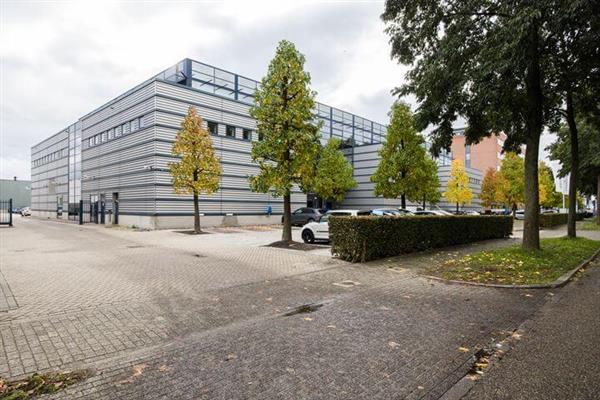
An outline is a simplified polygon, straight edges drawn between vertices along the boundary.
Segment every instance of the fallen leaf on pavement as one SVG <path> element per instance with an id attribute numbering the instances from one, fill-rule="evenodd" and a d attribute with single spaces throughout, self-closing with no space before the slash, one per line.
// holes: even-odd
<path id="1" fill-rule="evenodd" d="M 458 350 L 462 352 L 469 352 L 470 350 L 469 348 L 463 347 L 459 347 Z"/>

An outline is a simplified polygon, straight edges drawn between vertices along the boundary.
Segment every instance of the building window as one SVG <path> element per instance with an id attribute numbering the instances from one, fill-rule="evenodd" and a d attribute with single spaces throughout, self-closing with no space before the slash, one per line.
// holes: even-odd
<path id="1" fill-rule="evenodd" d="M 108 132 L 108 136 L 109 140 L 115 139 L 114 138 L 114 133 L 115 135 L 114 129 L 110 129 Z"/>
<path id="2" fill-rule="evenodd" d="M 100 139 L 99 135 L 95 135 L 94 138 L 94 144 L 97 145 L 101 142 L 100 141 L 99 139 Z"/>
<path id="3" fill-rule="evenodd" d="M 211 121 L 207 121 L 207 128 L 210 134 L 215 135 L 219 134 L 218 133 L 218 124 L 215 122 Z"/>
<path id="4" fill-rule="evenodd" d="M 128 122 L 127 122 L 122 125 L 123 127 L 123 135 L 129 134 L 131 131 L 130 123 Z"/>
<path id="5" fill-rule="evenodd" d="M 107 132 L 103 132 L 102 135 L 102 142 L 106 142 L 108 140 L 108 136 Z"/>
<path id="6" fill-rule="evenodd" d="M 249 129 L 243 129 L 243 139 L 246 140 L 251 140 L 252 135 L 252 131 Z"/>
<path id="7" fill-rule="evenodd" d="M 138 120 L 138 124 L 140 129 L 144 127 L 144 122 L 143 117 L 139 117 Z"/>
<path id="8" fill-rule="evenodd" d="M 236 129 L 234 126 L 227 125 L 226 128 L 226 136 L 231 137 L 235 137 L 235 133 Z"/>
<path id="9" fill-rule="evenodd" d="M 117 126 L 115 129 L 115 137 L 120 137 L 122 134 L 122 126 Z"/>
<path id="10" fill-rule="evenodd" d="M 135 131 L 137 131 L 139 128 L 139 119 L 135 118 L 131 123 L 131 128 L 132 132 Z"/>

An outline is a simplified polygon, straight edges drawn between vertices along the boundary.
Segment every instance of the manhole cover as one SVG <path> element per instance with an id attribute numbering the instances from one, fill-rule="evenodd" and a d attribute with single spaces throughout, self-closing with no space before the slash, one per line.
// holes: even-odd
<path id="1" fill-rule="evenodd" d="M 333 285 L 342 287 L 347 288 L 356 286 L 361 284 L 358 282 L 357 282 L 349 280 L 343 280 L 345 281 L 337 282 L 333 283 Z"/>

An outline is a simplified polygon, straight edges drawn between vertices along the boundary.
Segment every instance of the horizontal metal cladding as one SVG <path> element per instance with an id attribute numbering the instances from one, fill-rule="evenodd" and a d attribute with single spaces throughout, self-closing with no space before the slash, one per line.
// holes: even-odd
<path id="1" fill-rule="evenodd" d="M 46 139 L 31 147 L 31 160 L 41 157 L 43 155 L 51 153 L 62 148 L 67 147 L 68 137 L 68 132 L 65 130 L 61 130 L 61 131 L 53 135 Z"/>
<path id="2" fill-rule="evenodd" d="M 189 103 L 182 99 L 167 97 L 160 94 L 156 96 L 156 108 L 159 113 L 169 114 L 182 119 L 187 113 L 189 106 L 193 106 L 197 109 L 200 116 L 206 120 L 237 126 L 250 129 L 256 129 L 256 122 L 249 114 L 248 110 L 241 113 L 236 110 L 227 107 L 230 102 L 225 102 L 224 107 L 215 107 L 198 102 Z M 209 96 L 202 95 L 202 100 Z"/>
<path id="3" fill-rule="evenodd" d="M 113 110 L 114 114 L 107 118 L 85 128 L 82 131 L 84 141 L 90 137 L 107 130 L 118 126 L 135 118 L 143 116 L 143 123 L 145 127 L 153 122 L 153 118 L 152 114 L 155 109 L 155 99 L 153 95 L 143 101 L 123 111 L 116 109 Z"/>
<path id="4" fill-rule="evenodd" d="M 119 151 L 111 152 L 91 158 L 84 157 L 82 161 L 82 170 L 84 174 L 93 173 L 95 176 L 96 172 L 103 173 L 100 171 L 93 171 L 100 168 L 113 168 L 114 171 L 116 166 L 117 167 L 125 168 L 125 170 L 119 170 L 119 172 L 123 172 L 130 168 L 136 167 L 139 163 L 129 167 L 127 166 L 130 162 L 135 163 L 137 159 L 150 158 L 155 154 L 155 144 L 151 139 L 134 146 L 126 147 Z"/>
<path id="5" fill-rule="evenodd" d="M 248 115 L 250 106 L 246 104 L 216 96 L 200 92 L 187 87 L 164 81 L 156 81 L 156 94 L 180 100 L 190 104 L 197 104 L 207 106 L 218 109 L 226 110 L 227 112 L 240 114 L 241 116 Z"/>
<path id="6" fill-rule="evenodd" d="M 155 176 L 153 171 L 139 169 L 139 170 L 134 173 L 121 175 L 110 175 L 106 177 L 95 177 L 92 179 L 86 179 L 82 181 L 82 189 L 84 192 L 91 191 L 107 191 L 116 192 L 116 189 L 122 189 L 128 187 L 135 187 L 144 186 L 153 187 L 155 183 Z"/>
<path id="7" fill-rule="evenodd" d="M 84 139 L 87 138 L 85 131 L 97 124 L 105 120 L 114 118 L 115 123 L 118 124 L 117 118 L 118 120 L 120 114 L 127 113 L 131 107 L 135 107 L 140 103 L 153 96 L 155 92 L 155 82 L 152 81 L 132 91 L 125 96 L 118 100 L 113 102 L 109 107 L 103 107 L 94 112 L 85 116 L 81 119 L 84 136 Z M 123 123 L 129 119 L 122 117 Z"/>
<path id="8" fill-rule="evenodd" d="M 267 207 L 271 205 L 271 213 L 280 214 L 283 212 L 283 204 L 280 200 L 279 202 L 266 200 L 262 201 L 246 202 L 242 201 L 236 202 L 232 201 L 226 202 L 222 202 L 219 200 L 209 201 L 213 199 L 203 199 L 199 201 L 199 208 L 201 213 L 213 213 L 223 215 L 227 213 L 242 214 L 249 213 L 254 214 L 266 214 Z M 191 200 L 181 201 L 175 201 L 172 199 L 156 199 L 156 211 L 157 215 L 174 213 L 193 213 L 193 203 Z M 296 200 L 291 203 L 293 208 L 301 207 L 306 205 L 306 198 L 302 200 Z"/>
<path id="9" fill-rule="evenodd" d="M 63 175 L 68 173 L 68 157 L 64 157 L 52 162 L 45 165 L 32 168 L 31 176 L 32 178 L 32 182 L 58 176 Z"/>

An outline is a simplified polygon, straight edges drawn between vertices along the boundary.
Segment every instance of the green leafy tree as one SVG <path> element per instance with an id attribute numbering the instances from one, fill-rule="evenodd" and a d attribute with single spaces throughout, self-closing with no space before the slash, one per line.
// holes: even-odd
<path id="1" fill-rule="evenodd" d="M 499 173 L 497 175 L 497 187 L 498 199 L 513 210 L 513 216 L 517 209 L 524 201 L 525 192 L 524 171 L 524 163 L 522 158 L 514 152 L 507 152 L 502 162 Z M 539 215 L 539 209 L 537 211 Z"/>
<path id="2" fill-rule="evenodd" d="M 578 150 L 580 162 L 578 166 L 578 177 L 577 186 L 582 193 L 588 195 L 596 195 L 596 205 L 597 223 L 600 224 L 600 118 L 593 115 L 583 115 L 578 118 L 578 133 L 580 145 Z M 563 178 L 569 174 L 572 168 L 571 159 L 571 147 L 570 132 L 567 126 L 563 124 L 557 132 L 557 141 L 547 148 L 550 152 L 550 159 L 559 161 L 561 164 L 561 168 L 558 173 L 559 177 Z"/>
<path id="3" fill-rule="evenodd" d="M 269 66 L 268 71 L 255 94 L 255 104 L 249 112 L 256 120 L 258 133 L 264 140 L 252 143 L 252 160 L 258 163 L 260 171 L 258 175 L 250 177 L 250 186 L 253 191 L 266 193 L 272 191 L 275 196 L 283 196 L 284 210 L 284 223 L 282 237 L 283 241 L 291 241 L 291 192 L 295 184 L 305 188 L 311 187 L 319 149 L 319 125 L 314 123 L 313 110 L 315 106 L 315 93 L 309 88 L 310 76 L 304 69 L 305 58 L 291 42 L 283 40 L 279 43 L 274 57 Z"/>
<path id="4" fill-rule="evenodd" d="M 392 106 L 390 113 L 390 122 L 385 140 L 379 152 L 381 160 L 371 180 L 375 185 L 374 189 L 375 195 L 387 198 L 401 198 L 401 207 L 406 209 L 406 199 L 423 200 L 418 188 L 424 178 L 423 172 L 429 167 L 425 164 L 429 158 L 425 149 L 423 137 L 417 133 L 409 105 L 402 102 L 395 102 Z"/>
<path id="5" fill-rule="evenodd" d="M 325 201 L 330 200 L 337 202 L 342 201 L 347 191 L 355 187 L 357 184 L 353 177 L 353 169 L 351 165 L 340 150 L 341 140 L 332 137 L 322 149 L 320 155 L 317 165 L 316 174 L 312 188 L 315 193 Z"/>
<path id="6" fill-rule="evenodd" d="M 548 97 L 554 97 L 559 106 L 551 109 L 557 120 L 564 121 L 565 127 L 569 134 L 570 154 L 569 195 L 567 233 L 569 237 L 576 237 L 576 202 L 580 169 L 580 140 L 578 132 L 580 128 L 576 115 L 591 111 L 598 112 L 598 104 L 600 104 L 600 45 L 600 15 L 597 2 L 591 1 L 573 1 L 569 2 L 558 2 L 556 12 L 545 28 L 550 31 L 561 34 L 550 35 L 545 44 L 548 50 L 549 56 L 545 62 L 549 65 L 548 78 L 551 84 L 546 90 Z"/>
<path id="7" fill-rule="evenodd" d="M 498 190 L 498 181 L 496 171 L 494 168 L 489 168 L 486 172 L 483 179 L 481 188 L 481 192 L 479 197 L 481 201 L 482 206 L 486 208 L 491 208 L 497 203 L 499 195 Z"/>
<path id="8" fill-rule="evenodd" d="M 552 72 L 558 67 L 552 60 L 559 54 L 551 43 L 554 39 L 575 31 L 575 24 L 557 22 L 561 15 L 590 16 L 593 2 L 566 2 L 535 0 L 524 2 L 501 0 L 470 1 L 387 0 L 382 18 L 386 23 L 392 49 L 392 56 L 400 62 L 411 66 L 406 82 L 397 92 L 402 95 L 414 95 L 419 103 L 416 115 L 417 129 L 422 130 L 429 125 L 435 126 L 431 133 L 434 153 L 451 146 L 454 122 L 460 117 L 465 118 L 468 126 L 465 132 L 467 143 L 474 143 L 494 132 L 506 132 L 505 150 L 516 150 L 522 144 L 526 144 L 525 163 L 525 220 L 522 246 L 526 249 L 539 249 L 539 218 L 538 161 L 540 138 L 543 129 L 552 117 L 550 111 L 560 104 L 562 98 L 548 94 L 556 80 Z M 573 50 L 567 49 L 562 54 L 568 56 Z"/>
<path id="9" fill-rule="evenodd" d="M 540 205 L 545 208 L 552 208 L 558 206 L 557 200 L 559 196 L 556 190 L 553 173 L 551 168 L 547 164 L 540 160 L 538 169 L 539 173 Z"/>
<path id="10" fill-rule="evenodd" d="M 444 196 L 450 203 L 456 203 L 456 212 L 458 213 L 460 204 L 470 204 L 473 194 L 469 186 L 469 179 L 462 160 L 456 159 L 452 161 L 450 177 Z"/>
<path id="11" fill-rule="evenodd" d="M 417 172 L 417 180 L 419 183 L 417 184 L 415 193 L 410 195 L 409 200 L 416 202 L 418 201 L 422 201 L 422 206 L 424 210 L 426 207 L 426 203 L 434 204 L 438 203 L 441 198 L 440 185 L 438 174 L 438 165 L 436 161 L 430 157 L 426 156 L 421 167 Z"/>
<path id="12" fill-rule="evenodd" d="M 182 123 L 172 148 L 172 154 L 180 158 L 178 162 L 170 163 L 169 167 L 173 180 L 173 186 L 176 193 L 193 195 L 194 213 L 194 233 L 201 233 L 199 209 L 199 197 L 200 193 L 211 194 L 218 190 L 222 168 L 219 160 L 215 153 L 209 132 L 203 126 L 203 121 L 194 106 L 190 106 L 187 114 Z"/>

